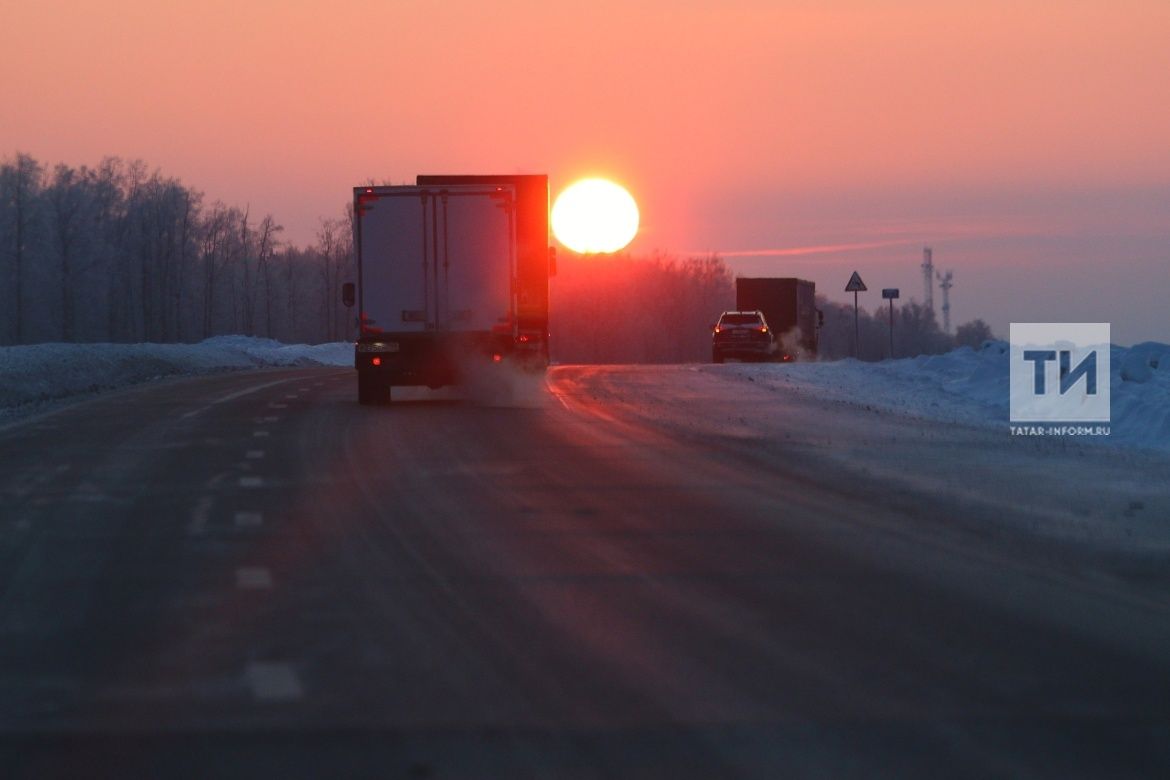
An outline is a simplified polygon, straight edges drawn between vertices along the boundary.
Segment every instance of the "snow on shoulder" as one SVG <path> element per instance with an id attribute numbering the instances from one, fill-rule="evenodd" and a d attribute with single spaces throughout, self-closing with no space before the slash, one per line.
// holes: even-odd
<path id="1" fill-rule="evenodd" d="M 1006 431 L 1009 421 L 1009 344 L 1004 341 L 986 341 L 978 351 L 966 346 L 944 354 L 870 363 L 849 359 L 834 362 L 709 366 L 707 370 L 752 376 L 755 381 L 818 395 L 823 398 L 892 411 L 934 422 L 1001 427 Z M 1170 345 L 1148 341 L 1128 348 L 1114 346 L 1111 350 L 1111 436 L 1100 438 L 1105 443 L 1170 451 Z"/>
<path id="2" fill-rule="evenodd" d="M 353 366 L 353 345 L 347 342 L 316 345 L 286 345 L 270 339 L 240 336 L 217 336 L 196 344 L 76 344 L 54 343 L 22 346 L 0 347 L 0 412 L 11 414 L 31 405 L 68 399 L 160 378 L 269 367 L 294 366 Z"/>

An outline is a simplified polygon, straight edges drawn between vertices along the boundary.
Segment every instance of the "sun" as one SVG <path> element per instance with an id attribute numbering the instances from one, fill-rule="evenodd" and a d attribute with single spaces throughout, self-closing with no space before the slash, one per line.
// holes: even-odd
<path id="1" fill-rule="evenodd" d="M 586 178 L 573 183 L 559 194 L 553 206 L 551 216 L 553 232 L 559 241 L 573 251 L 580 253 L 612 253 L 624 248 L 636 235 L 639 224 L 639 212 L 636 202 L 627 190 L 614 182 L 601 178 Z"/>

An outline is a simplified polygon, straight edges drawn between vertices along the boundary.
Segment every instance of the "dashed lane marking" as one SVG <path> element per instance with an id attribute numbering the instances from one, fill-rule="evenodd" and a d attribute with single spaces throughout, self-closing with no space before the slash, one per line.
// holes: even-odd
<path id="1" fill-rule="evenodd" d="M 275 409 L 284 409 L 288 408 L 288 404 L 278 403 L 270 403 L 268 406 Z"/>
<path id="2" fill-rule="evenodd" d="M 257 430 L 253 432 L 252 436 L 258 438 L 269 437 L 269 431 L 265 430 Z"/>
<path id="3" fill-rule="evenodd" d="M 248 450 L 245 455 L 246 458 L 251 459 L 263 459 L 265 456 L 265 450 Z"/>
<path id="4" fill-rule="evenodd" d="M 258 701 L 283 702 L 300 700 L 303 696 L 303 688 L 297 675 L 289 664 L 273 662 L 255 662 L 248 665 L 246 672 L 246 678 L 254 696 Z"/>
<path id="5" fill-rule="evenodd" d="M 234 523 L 239 528 L 254 528 L 263 525 L 263 516 L 261 512 L 243 511 L 237 511 L 234 516 Z"/>
<path id="6" fill-rule="evenodd" d="M 180 415 L 179 419 L 186 419 L 201 413 L 217 405 L 228 402 L 273 386 L 295 381 L 299 378 L 294 377 L 261 384 L 235 392 L 219 398 L 203 406 L 192 410 Z"/>
<path id="7" fill-rule="evenodd" d="M 239 487 L 263 487 L 263 480 L 261 477 L 249 476 L 239 478 Z"/>
<path id="8" fill-rule="evenodd" d="M 277 422 L 280 418 L 277 416 L 268 416 L 261 418 L 261 422 L 272 423 Z"/>
<path id="9" fill-rule="evenodd" d="M 270 572 L 267 568 L 261 567 L 241 567 L 236 569 L 236 584 L 238 588 L 245 589 L 271 589 L 273 586 L 273 580 Z"/>

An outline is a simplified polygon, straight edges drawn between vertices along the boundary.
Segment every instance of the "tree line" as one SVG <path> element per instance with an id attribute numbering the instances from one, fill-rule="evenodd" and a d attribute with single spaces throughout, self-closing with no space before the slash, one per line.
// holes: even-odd
<path id="1" fill-rule="evenodd" d="M 97 167 L 57 165 L 49 169 L 25 153 L 0 163 L 0 344 L 25 344 L 49 341 L 82 342 L 190 342 L 221 334 L 257 335 L 290 342 L 342 340 L 352 334 L 337 296 L 341 280 L 352 276 L 352 233 L 349 216 L 322 221 L 314 245 L 302 249 L 280 241 L 281 227 L 270 214 L 257 218 L 248 208 L 207 201 L 200 192 L 139 162 L 107 157 Z"/>
<path id="2" fill-rule="evenodd" d="M 565 253 L 558 260 L 558 275 L 552 279 L 550 322 L 552 357 L 564 363 L 657 363 L 706 362 L 711 360 L 711 327 L 722 312 L 736 308 L 735 278 L 720 256 L 680 259 L 659 253 L 640 259 L 627 254 L 587 256 Z M 963 345 L 978 347 L 993 336 L 988 325 L 979 319 L 958 327 L 954 336 L 941 331 L 932 309 L 910 300 L 894 307 L 894 358 L 941 353 Z M 819 335 L 819 358 L 832 360 L 853 356 L 854 316 L 852 306 L 828 301 L 824 296 L 817 296 L 817 306 L 825 317 Z M 860 356 L 864 361 L 889 358 L 888 309 L 881 305 L 872 312 L 859 310 Z"/>
<path id="3" fill-rule="evenodd" d="M 863 360 L 872 361 L 890 358 L 890 325 L 888 305 L 879 304 L 871 312 L 859 307 L 857 328 L 860 336 L 859 353 L 854 353 L 855 326 L 853 305 L 830 302 L 822 296 L 817 296 L 817 305 L 824 315 L 824 323 L 819 335 L 819 357 L 830 360 L 856 356 Z M 990 326 L 980 318 L 958 326 L 954 334 L 945 333 L 939 325 L 933 310 L 924 304 L 911 300 L 893 306 L 893 358 L 901 358 L 927 354 L 940 354 L 962 346 L 978 348 L 993 336 Z"/>
<path id="4" fill-rule="evenodd" d="M 558 260 L 558 272 L 550 282 L 550 348 L 553 359 L 566 363 L 673 363 L 711 360 L 711 325 L 723 310 L 735 308 L 734 276 L 719 256 L 681 259 L 659 253 L 640 259 L 627 254 L 581 256 L 565 252 Z"/>
<path id="5" fill-rule="evenodd" d="M 355 279 L 351 208 L 341 218 L 321 220 L 314 244 L 301 248 L 281 241 L 282 226 L 270 215 L 256 217 L 248 208 L 207 201 L 200 192 L 139 162 L 108 158 L 95 167 L 56 165 L 50 170 L 25 153 L 0 162 L 0 345 L 47 342 L 192 342 L 223 333 L 262 336 L 290 343 L 346 340 L 354 336 L 353 314 L 340 303 L 341 283 Z M 723 310 L 735 309 L 735 276 L 718 255 L 681 259 L 661 253 L 639 258 L 628 254 L 581 256 L 566 252 L 560 258 L 558 274 L 551 279 L 550 331 L 552 359 L 568 363 L 658 363 L 703 362 L 710 360 L 710 326 Z M 940 331 L 932 310 L 911 301 L 895 308 L 895 357 L 937 353 L 964 344 L 977 346 L 992 333 L 980 319 L 960 326 L 954 337 Z M 820 334 L 820 357 L 832 359 L 853 355 L 853 308 L 818 298 L 825 322 Z M 861 359 L 888 358 L 887 309 L 860 312 Z"/>

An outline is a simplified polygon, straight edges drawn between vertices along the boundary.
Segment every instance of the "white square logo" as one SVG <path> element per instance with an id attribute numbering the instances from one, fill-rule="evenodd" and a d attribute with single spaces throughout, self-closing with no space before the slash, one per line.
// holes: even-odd
<path id="1" fill-rule="evenodd" d="M 1010 422 L 1110 422 L 1110 323 L 1010 323 Z"/>

